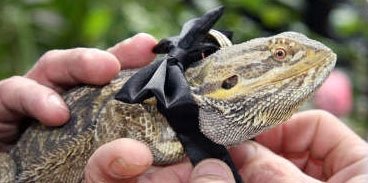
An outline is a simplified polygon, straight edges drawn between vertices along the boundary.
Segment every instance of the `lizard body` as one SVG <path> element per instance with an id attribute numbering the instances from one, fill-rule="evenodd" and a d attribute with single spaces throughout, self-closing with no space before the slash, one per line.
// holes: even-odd
<path id="1" fill-rule="evenodd" d="M 226 47 L 220 50 L 204 59 L 193 64 L 184 72 L 191 89 L 191 93 L 199 108 L 199 125 L 202 133 L 216 143 L 228 146 L 238 144 L 257 135 L 263 131 L 273 127 L 288 119 L 298 108 L 322 83 L 335 65 L 336 56 L 329 48 L 298 33 L 288 32 L 265 38 L 257 38 L 241 44 Z M 73 89 L 65 94 L 64 98 L 71 111 L 71 118 L 68 123 L 60 127 L 47 127 L 37 123 L 32 124 L 25 132 L 18 142 L 10 152 L 0 154 L 0 182 L 81 182 L 83 178 L 83 171 L 89 157 L 101 145 L 112 140 L 123 137 L 136 139 L 148 144 L 154 156 L 154 164 L 161 165 L 174 163 L 181 160 L 184 156 L 183 148 L 165 118 L 158 111 L 153 98 L 145 100 L 142 104 L 128 104 L 113 99 L 115 95 L 126 81 L 135 71 L 130 71 L 121 71 L 118 77 L 105 86 L 83 86 Z"/>

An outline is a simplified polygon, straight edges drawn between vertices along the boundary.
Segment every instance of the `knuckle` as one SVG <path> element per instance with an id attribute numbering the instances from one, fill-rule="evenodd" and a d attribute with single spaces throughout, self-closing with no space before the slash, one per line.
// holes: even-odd
<path id="1" fill-rule="evenodd" d="M 12 89 L 10 88 L 18 87 L 24 85 L 27 85 L 27 83 L 35 83 L 35 81 L 27 79 L 21 76 L 12 76 L 12 77 L 5 79 L 1 81 L 0 82 L 0 91 L 8 91 Z M 22 85 L 20 85 L 21 83 Z"/>
<path id="2" fill-rule="evenodd" d="M 26 94 L 26 92 L 33 89 L 36 82 L 32 80 L 19 76 L 13 76 L 0 82 L 0 101 L 1 105 L 5 108 L 6 111 L 24 111 L 26 106 L 22 106 L 25 102 L 25 100 L 30 98 L 34 98 L 34 96 L 30 96 Z"/>
<path id="3" fill-rule="evenodd" d="M 318 123 L 322 123 L 327 122 L 329 123 L 332 122 L 334 123 L 337 118 L 331 113 L 327 111 L 319 109 L 318 109 L 314 111 L 313 111 L 316 116 L 316 119 L 318 119 L 314 122 Z"/>
<path id="4" fill-rule="evenodd" d="M 331 113 L 325 110 L 320 109 L 316 109 L 315 111 L 318 116 L 328 116 L 333 115 Z"/>
<path id="5" fill-rule="evenodd" d="M 77 52 L 77 60 L 83 63 L 87 63 L 95 59 L 96 55 L 96 53 L 98 50 L 99 49 L 89 48 L 90 49 L 82 48 L 77 48 L 76 47 L 75 52 Z"/>
<path id="6" fill-rule="evenodd" d="M 288 168 L 284 166 L 286 164 L 276 163 L 272 160 L 265 159 L 258 162 L 256 162 L 252 164 L 252 168 L 247 170 L 241 169 L 243 175 L 245 175 L 245 180 L 247 180 L 247 182 L 279 182 L 284 179 L 288 177 L 288 174 L 284 171 Z"/>
<path id="7" fill-rule="evenodd" d="M 38 61 L 39 64 L 44 64 L 49 62 L 53 60 L 55 56 L 60 50 L 52 50 L 48 51 L 41 56 Z"/>

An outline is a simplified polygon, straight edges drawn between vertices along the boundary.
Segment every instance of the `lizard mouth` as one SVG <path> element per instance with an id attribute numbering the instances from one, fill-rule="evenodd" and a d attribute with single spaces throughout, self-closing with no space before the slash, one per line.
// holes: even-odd
<path id="1" fill-rule="evenodd" d="M 224 145 L 232 145 L 253 137 L 266 129 L 272 128 L 289 118 L 323 82 L 334 67 L 336 60 L 336 54 L 321 43 L 312 40 L 299 34 L 291 33 L 285 33 L 276 36 L 271 39 L 262 38 L 236 46 L 224 54 L 216 55 L 208 60 L 213 62 L 208 62 L 197 71 L 198 81 L 199 88 L 197 93 L 193 92 L 195 99 L 200 106 L 200 114 L 201 118 L 200 125 L 202 133 L 215 142 Z M 280 54 L 275 54 L 277 49 L 281 49 Z M 223 85 L 224 81 L 227 85 Z"/>
<path id="2" fill-rule="evenodd" d="M 202 132 L 207 136 L 217 143 L 225 145 L 232 145 L 243 141 L 243 140 L 251 138 L 260 133 L 265 129 L 271 128 L 289 118 L 301 105 L 321 84 L 333 68 L 336 60 L 336 55 L 328 50 L 313 51 L 297 63 L 290 65 L 268 72 L 249 83 L 243 83 L 231 89 L 232 91 L 226 90 L 222 91 L 227 93 L 212 93 L 204 96 L 211 96 L 197 99 L 199 101 L 206 104 L 204 108 L 200 111 L 202 116 L 207 116 L 203 119 L 210 119 L 213 114 L 207 111 L 215 110 L 217 115 L 214 120 L 205 121 L 201 121 Z M 213 130 L 218 123 L 220 127 L 227 125 L 227 127 L 235 126 L 233 128 L 224 132 L 220 135 L 219 133 L 222 129 Z M 237 134 L 237 136 L 227 135 L 229 134 Z M 222 135 L 222 139 L 217 137 Z M 236 96 L 237 92 L 241 94 Z"/>

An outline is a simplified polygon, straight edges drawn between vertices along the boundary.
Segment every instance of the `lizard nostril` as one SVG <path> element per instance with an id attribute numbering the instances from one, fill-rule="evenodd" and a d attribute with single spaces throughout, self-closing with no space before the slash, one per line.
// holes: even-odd
<path id="1" fill-rule="evenodd" d="M 238 76 L 236 75 L 234 75 L 224 80 L 221 86 L 223 89 L 230 89 L 235 86 L 238 82 Z"/>

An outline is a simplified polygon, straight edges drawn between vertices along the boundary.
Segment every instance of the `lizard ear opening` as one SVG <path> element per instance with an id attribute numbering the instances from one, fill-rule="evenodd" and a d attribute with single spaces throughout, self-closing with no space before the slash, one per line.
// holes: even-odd
<path id="1" fill-rule="evenodd" d="M 231 76 L 224 80 L 221 86 L 223 89 L 230 89 L 235 86 L 238 82 L 238 76 L 236 75 L 232 75 L 234 76 Z"/>

